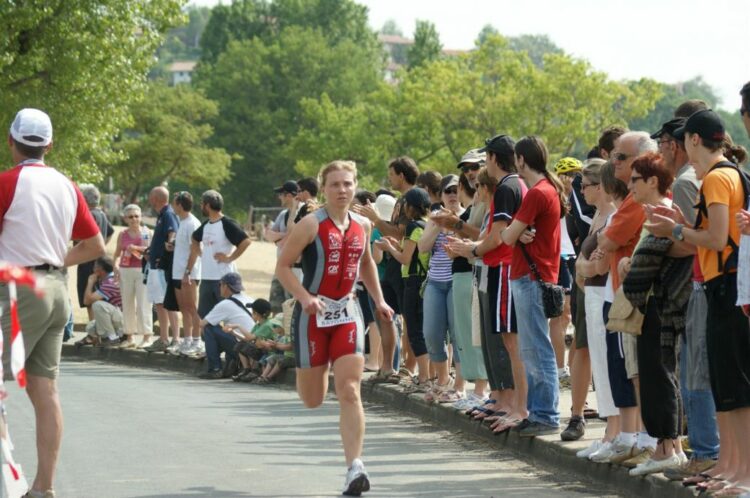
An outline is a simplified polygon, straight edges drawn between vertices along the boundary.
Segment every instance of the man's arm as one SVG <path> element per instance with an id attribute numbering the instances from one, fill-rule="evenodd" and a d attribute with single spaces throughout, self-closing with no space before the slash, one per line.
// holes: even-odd
<path id="1" fill-rule="evenodd" d="M 239 258 L 251 244 L 251 241 L 248 237 L 239 244 L 228 258 L 229 262 L 232 262 Z"/>
<path id="2" fill-rule="evenodd" d="M 84 239 L 70 249 L 67 254 L 64 261 L 64 266 L 68 267 L 91 261 L 105 254 L 105 245 L 101 234 L 97 233 L 95 236 Z"/>

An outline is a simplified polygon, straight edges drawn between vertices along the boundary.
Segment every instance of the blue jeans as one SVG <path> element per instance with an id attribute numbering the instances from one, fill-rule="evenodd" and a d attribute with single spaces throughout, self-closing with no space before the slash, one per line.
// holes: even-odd
<path id="1" fill-rule="evenodd" d="M 714 400 L 711 389 L 692 390 L 688 388 L 688 376 L 689 368 L 688 359 L 687 330 L 682 336 L 680 360 L 680 374 L 681 394 L 688 423 L 688 438 L 696 459 L 717 459 L 719 452 L 719 438 Z"/>
<path id="2" fill-rule="evenodd" d="M 452 281 L 442 282 L 428 279 L 423 298 L 423 309 L 427 311 L 423 317 L 423 333 L 431 361 L 444 362 L 448 359 L 446 343 L 449 337 L 451 343 L 455 345 L 455 332 L 453 302 Z M 454 362 L 460 363 L 458 348 L 454 348 Z"/>
<path id="3" fill-rule="evenodd" d="M 237 358 L 234 348 L 238 341 L 234 335 L 224 332 L 219 325 L 213 325 L 207 324 L 204 328 L 203 335 L 208 366 L 208 371 L 213 371 L 220 370 L 222 366 L 220 357 L 221 351 L 225 352 L 226 361 Z"/>
<path id="4" fill-rule="evenodd" d="M 530 421 L 552 426 L 559 427 L 560 415 L 558 408 L 559 400 L 559 387 L 555 354 L 550 338 L 549 324 L 543 309 L 541 289 L 538 283 L 526 275 L 511 282 L 511 286 L 518 328 L 520 354 L 526 370 L 528 385 L 528 408 Z"/>

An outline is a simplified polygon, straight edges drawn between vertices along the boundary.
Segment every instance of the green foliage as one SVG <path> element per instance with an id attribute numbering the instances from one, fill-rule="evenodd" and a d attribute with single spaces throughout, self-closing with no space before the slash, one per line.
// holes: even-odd
<path id="1" fill-rule="evenodd" d="M 396 21 L 392 19 L 388 19 L 383 25 L 380 30 L 380 33 L 387 35 L 404 36 L 403 32 L 396 22 Z"/>
<path id="2" fill-rule="evenodd" d="M 385 179 L 385 165 L 390 157 L 405 154 L 414 157 L 423 169 L 433 169 L 443 172 L 455 172 L 456 163 L 465 151 L 481 144 L 482 139 L 502 132 L 517 137 L 528 134 L 539 134 L 545 139 L 553 158 L 588 149 L 596 141 L 601 130 L 608 125 L 625 123 L 648 113 L 660 96 L 660 85 L 650 80 L 624 83 L 609 81 L 604 73 L 594 71 L 588 63 L 563 54 L 546 54 L 542 65 L 538 65 L 524 52 L 513 50 L 507 39 L 489 34 L 484 43 L 475 50 L 461 57 L 434 61 L 401 73 L 399 86 L 384 84 L 353 105 L 333 102 L 325 97 L 307 100 L 302 104 L 301 130 L 289 143 L 289 156 L 297 158 L 297 170 L 306 174 L 314 173 L 319 165 L 335 158 L 355 160 L 371 186 Z"/>
<path id="3" fill-rule="evenodd" d="M 187 24 L 171 29 L 166 35 L 163 43 L 156 51 L 157 64 L 150 70 L 149 78 L 168 81 L 170 75 L 168 69 L 170 64 L 179 60 L 189 60 L 194 61 L 199 59 L 201 55 L 200 40 L 211 13 L 211 9 L 206 7 L 190 7 L 187 11 Z"/>
<path id="4" fill-rule="evenodd" d="M 213 134 L 213 128 L 208 122 L 218 117 L 218 107 L 216 103 L 205 98 L 200 92 L 185 85 L 171 87 L 158 83 L 151 83 L 148 88 L 144 99 L 132 108 L 133 124 L 115 143 L 115 148 L 126 158 L 109 165 L 103 170 L 114 179 L 117 190 L 123 192 L 125 199 L 133 199 L 152 186 L 173 180 L 190 185 L 200 184 L 218 189 L 229 177 L 231 158 L 223 149 L 206 147 L 206 142 Z"/>
<path id="5" fill-rule="evenodd" d="M 16 111 L 24 106 L 44 109 L 51 117 L 55 131 L 54 148 L 49 157 L 52 163 L 71 174 L 78 180 L 95 180 L 101 177 L 97 167 L 103 160 L 112 161 L 114 157 L 110 141 L 129 120 L 128 106 L 140 96 L 156 48 L 161 41 L 163 33 L 181 20 L 183 0 L 31 0 L 23 2 L 4 2 L 0 12 L 0 22 L 4 32 L 0 40 L 0 123 L 10 124 Z M 0 148 L 3 163 L 8 164 L 10 159 L 6 148 Z"/>
<path id="6" fill-rule="evenodd" d="M 359 43 L 361 30 L 350 28 L 354 38 L 331 41 L 324 30 L 298 26 L 287 26 L 268 41 L 259 36 L 248 40 L 230 42 L 226 50 L 212 66 L 201 65 L 196 80 L 208 96 L 220 104 L 220 117 L 217 121 L 214 143 L 243 157 L 233 163 L 233 181 L 224 187 L 228 199 L 244 207 L 249 203 L 273 202 L 272 187 L 280 181 L 295 177 L 294 166 L 295 157 L 287 156 L 285 145 L 299 131 L 301 108 L 306 97 L 317 99 L 324 94 L 335 104 L 355 105 L 364 94 L 376 89 L 381 80 L 382 54 L 378 45 L 372 50 Z"/>
<path id="7" fill-rule="evenodd" d="M 213 8 L 200 42 L 201 52 L 201 61 L 207 64 L 213 64 L 228 46 L 231 41 L 248 39 L 261 35 L 271 29 L 268 23 L 269 15 L 269 8 L 267 2 L 260 0 L 234 0 L 230 5 L 219 4 Z"/>
<path id="8" fill-rule="evenodd" d="M 560 55 L 565 52 L 559 47 L 546 35 L 537 35 L 526 34 L 509 38 L 509 45 L 512 50 L 526 53 L 535 65 L 540 66 L 543 64 L 545 55 L 552 54 Z"/>
<path id="9" fill-rule="evenodd" d="M 440 58 L 442 47 L 435 25 L 431 21 L 417 20 L 414 35 L 414 43 L 408 48 L 407 55 L 408 67 L 411 68 L 417 67 Z"/>

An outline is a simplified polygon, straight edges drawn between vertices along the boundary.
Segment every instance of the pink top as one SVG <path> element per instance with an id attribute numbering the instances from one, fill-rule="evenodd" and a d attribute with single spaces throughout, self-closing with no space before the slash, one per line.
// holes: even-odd
<path id="1" fill-rule="evenodd" d="M 148 236 L 145 230 L 135 237 L 131 236 L 128 230 L 123 230 L 121 238 L 121 250 L 122 250 L 119 267 L 124 268 L 141 268 L 142 264 L 142 255 L 131 253 L 128 249 L 129 245 L 144 246 L 148 246 Z M 146 235 L 146 240 L 144 240 L 144 235 Z"/>

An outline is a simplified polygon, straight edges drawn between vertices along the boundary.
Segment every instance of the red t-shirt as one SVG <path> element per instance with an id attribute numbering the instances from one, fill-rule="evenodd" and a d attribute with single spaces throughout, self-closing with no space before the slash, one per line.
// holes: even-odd
<path id="1" fill-rule="evenodd" d="M 545 178 L 540 181 L 529 190 L 524 198 L 520 209 L 516 214 L 515 219 L 537 229 L 533 243 L 523 245 L 527 253 L 536 265 L 540 275 L 545 282 L 557 283 L 560 261 L 560 227 L 561 211 L 558 193 L 553 185 Z M 519 241 L 514 247 L 511 268 L 511 280 L 518 279 L 528 274 L 535 279 L 521 250 L 521 244 Z"/>

